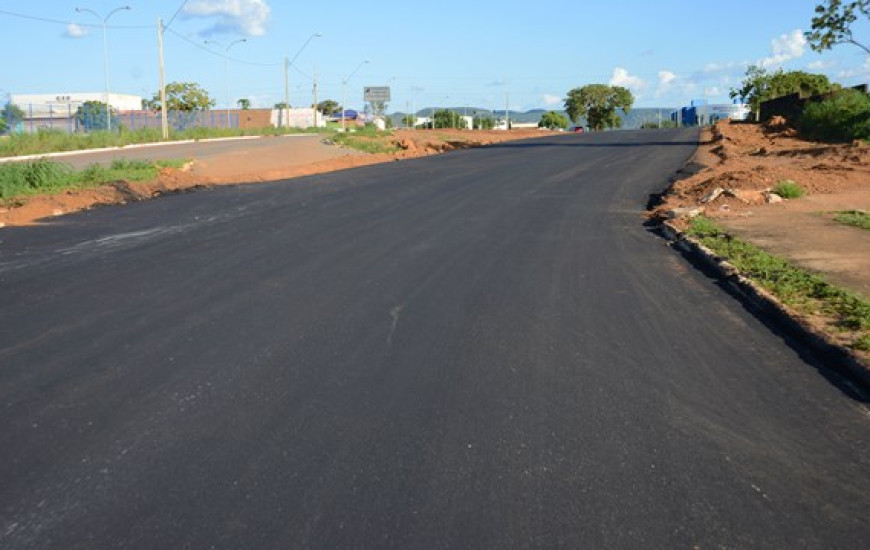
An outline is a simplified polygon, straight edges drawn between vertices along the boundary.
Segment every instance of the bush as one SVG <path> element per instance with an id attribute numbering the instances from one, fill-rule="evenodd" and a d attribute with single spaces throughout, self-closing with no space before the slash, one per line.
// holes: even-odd
<path id="1" fill-rule="evenodd" d="M 778 182 L 776 186 L 772 188 L 772 192 L 786 199 L 794 199 L 802 197 L 806 194 L 806 190 L 794 181 L 790 180 L 783 180 Z"/>
<path id="2" fill-rule="evenodd" d="M 847 89 L 836 92 L 829 97 L 819 102 L 809 103 L 805 108 L 801 117 L 798 122 L 798 126 L 802 133 L 809 138 L 827 141 L 847 141 L 855 139 L 870 139 L 870 96 L 857 90 Z"/>

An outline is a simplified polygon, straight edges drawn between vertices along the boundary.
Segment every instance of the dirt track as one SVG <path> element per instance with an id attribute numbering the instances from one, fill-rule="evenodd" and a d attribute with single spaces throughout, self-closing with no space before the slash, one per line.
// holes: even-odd
<path id="1" fill-rule="evenodd" d="M 870 231 L 839 225 L 831 219 L 831 212 L 846 210 L 870 210 L 870 147 L 864 144 L 828 144 L 801 140 L 785 126 L 721 123 L 707 134 L 695 160 L 707 167 L 690 178 L 676 182 L 664 202 L 655 212 L 660 216 L 674 208 L 697 208 L 736 235 L 770 252 L 787 258 L 798 265 L 822 274 L 832 282 L 870 299 Z M 808 190 L 806 197 L 768 204 L 767 192 L 781 180 L 792 180 Z M 717 188 L 729 191 L 706 203 L 702 200 Z"/>

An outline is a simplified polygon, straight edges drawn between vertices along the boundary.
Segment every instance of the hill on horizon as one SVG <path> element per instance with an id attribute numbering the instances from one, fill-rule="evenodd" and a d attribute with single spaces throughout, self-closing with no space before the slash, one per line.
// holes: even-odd
<path id="1" fill-rule="evenodd" d="M 646 122 L 658 122 L 661 116 L 661 120 L 668 120 L 672 112 L 677 109 L 671 107 L 663 107 L 659 108 L 639 108 L 631 109 L 627 115 L 623 115 L 621 111 L 617 112 L 623 120 L 623 129 L 637 129 Z M 552 111 L 562 114 L 565 118 L 570 120 L 566 112 L 560 109 L 545 109 L 537 108 L 526 111 L 519 111 L 509 110 L 510 120 L 519 123 L 535 123 L 539 122 L 543 114 Z M 493 110 L 481 108 L 462 106 L 464 107 L 434 107 L 435 111 L 446 109 L 470 116 L 479 115 L 489 115 L 498 118 L 504 118 L 505 109 L 497 109 Z M 400 127 L 402 118 L 408 113 L 398 111 L 386 115 L 391 118 L 395 127 Z M 433 110 L 432 106 L 417 110 L 416 117 L 429 117 Z"/>

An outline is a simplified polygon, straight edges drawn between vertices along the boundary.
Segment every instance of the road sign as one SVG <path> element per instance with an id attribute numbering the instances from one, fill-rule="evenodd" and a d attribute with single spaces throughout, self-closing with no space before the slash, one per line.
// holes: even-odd
<path id="1" fill-rule="evenodd" d="M 390 101 L 390 87 L 386 86 L 368 86 L 364 88 L 364 101 L 369 102 L 386 102 Z"/>

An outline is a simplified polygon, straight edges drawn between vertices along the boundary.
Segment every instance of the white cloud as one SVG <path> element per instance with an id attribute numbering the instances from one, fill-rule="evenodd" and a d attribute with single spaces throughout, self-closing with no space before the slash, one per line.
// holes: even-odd
<path id="1" fill-rule="evenodd" d="M 858 77 L 868 78 L 870 75 L 870 57 L 868 57 L 862 65 L 854 68 L 839 71 L 837 74 L 838 79 L 846 80 Z"/>
<path id="2" fill-rule="evenodd" d="M 659 82 L 659 86 L 664 87 L 668 86 L 678 77 L 674 72 L 663 70 L 658 72 Z"/>
<path id="3" fill-rule="evenodd" d="M 802 30 L 796 29 L 789 33 L 781 35 L 771 41 L 771 56 L 759 60 L 757 64 L 762 67 L 780 66 L 786 62 L 803 56 L 806 48 L 807 42 Z"/>
<path id="4" fill-rule="evenodd" d="M 558 105 L 563 103 L 563 98 L 548 94 L 543 95 L 543 101 L 547 106 L 554 105 Z"/>
<path id="5" fill-rule="evenodd" d="M 817 71 L 821 71 L 829 69 L 835 66 L 835 62 L 828 60 L 817 60 L 807 64 L 806 67 L 808 70 Z"/>
<path id="6" fill-rule="evenodd" d="M 678 76 L 673 72 L 665 70 L 658 71 L 658 85 L 655 94 L 656 97 L 660 97 L 669 93 L 674 84 L 678 84 Z"/>
<path id="7" fill-rule="evenodd" d="M 270 9 L 265 0 L 195 0 L 187 2 L 183 12 L 190 17 L 216 17 L 218 21 L 201 34 L 206 35 L 237 32 L 249 36 L 260 36 L 266 33 L 265 27 L 270 15 Z"/>
<path id="8" fill-rule="evenodd" d="M 85 28 L 84 28 L 79 25 L 74 23 L 69 23 L 63 36 L 70 38 L 81 38 L 87 36 L 90 32 Z"/>
<path id="9" fill-rule="evenodd" d="M 646 84 L 644 80 L 639 77 L 630 75 L 626 69 L 620 67 L 616 67 L 613 72 L 613 74 L 609 82 L 610 86 L 620 86 L 631 89 L 636 91 L 644 88 Z"/>

